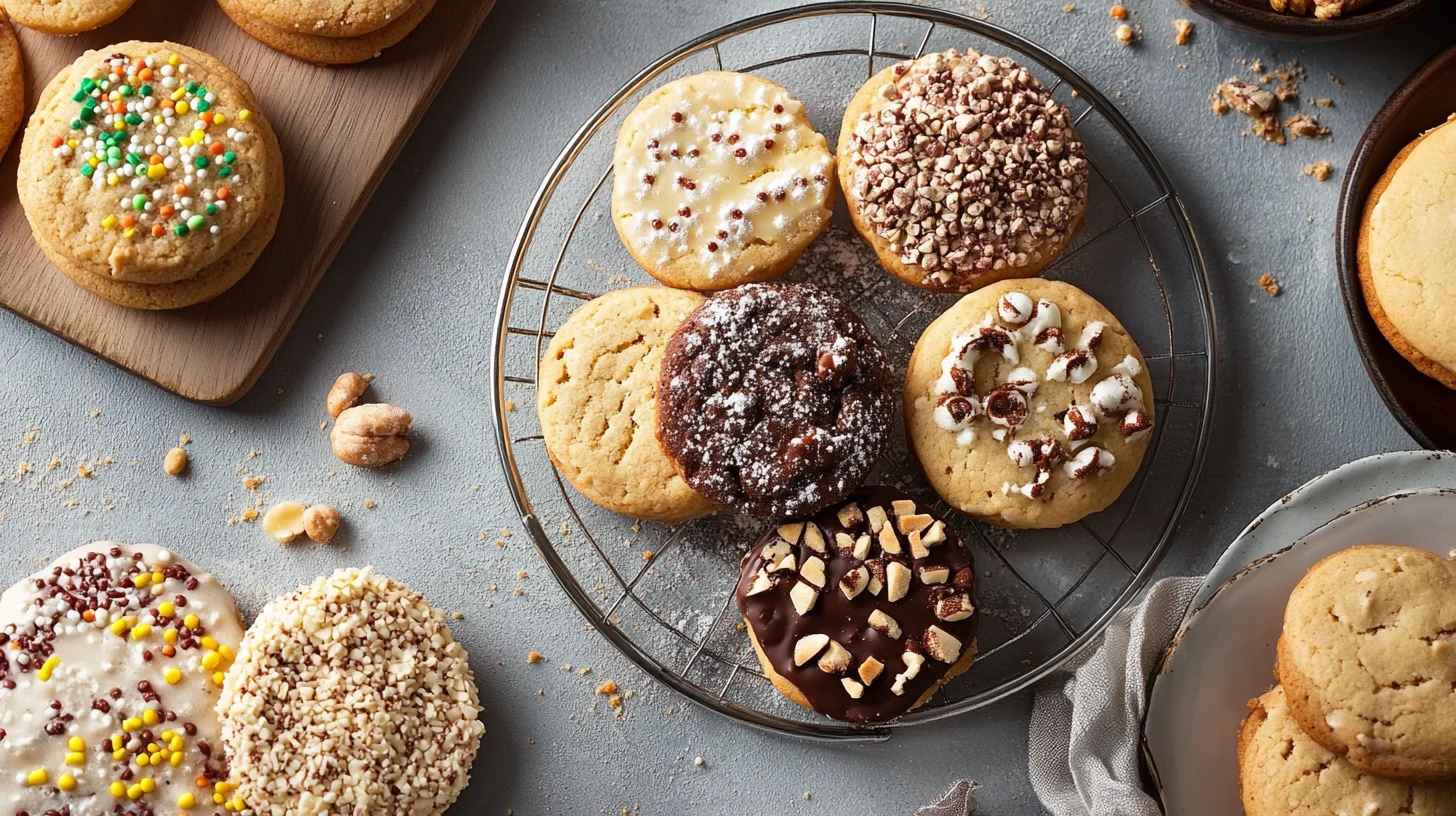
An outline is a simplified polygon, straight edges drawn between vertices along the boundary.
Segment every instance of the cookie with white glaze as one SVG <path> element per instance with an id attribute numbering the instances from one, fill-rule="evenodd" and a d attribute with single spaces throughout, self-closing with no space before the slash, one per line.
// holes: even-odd
<path id="1" fill-rule="evenodd" d="M 1357 768 L 1311 739 L 1299 726 L 1289 709 L 1283 687 L 1277 687 L 1249 703 L 1250 712 L 1241 725 L 1238 746 L 1241 798 L 1246 816 L 1305 816 L 1403 814 L 1414 816 L 1449 816 L 1456 813 L 1456 786 L 1451 783 L 1412 783 L 1389 779 Z"/>
<path id="2" fill-rule="evenodd" d="M 1358 768 L 1392 778 L 1413 781 L 1456 780 L 1456 563 L 1424 549 L 1389 545 L 1354 547 L 1331 555 L 1312 567 L 1289 597 L 1278 647 L 1277 676 L 1285 689 L 1291 714 L 1312 739 Z"/>
<path id="3" fill-rule="evenodd" d="M 746 74 L 714 70 L 671 82 L 646 96 L 625 119 L 615 147 L 612 216 L 624 245 L 645 270 L 668 286 L 708 291 L 776 279 L 793 266 L 805 248 L 829 222 L 835 197 L 833 157 L 823 136 L 813 130 L 803 103 L 773 81 Z"/>
<path id="4" fill-rule="evenodd" d="M 581 305 L 555 333 L 539 366 L 537 407 L 547 452 L 562 475 L 583 494 L 603 507 L 636 518 L 666 522 L 679 522 L 711 513 L 715 506 L 687 485 L 657 441 L 658 387 L 661 363 L 668 341 L 681 322 L 705 300 L 698 293 L 665 287 L 649 286 L 616 290 Z"/>
<path id="5" fill-rule="evenodd" d="M 838 145 L 839 175 L 855 228 L 874 247 L 885 269 L 911 285 L 940 292 L 967 292 L 1001 279 L 1034 276 L 1058 258 L 1083 224 L 1090 167 L 1069 111 L 1035 76 L 1009 58 L 952 50 L 898 63 L 874 75 L 851 100 L 843 119 Z"/>
<path id="6" fill-rule="evenodd" d="M 1113 503 L 1137 473 L 1155 424 L 1152 384 L 1139 348 L 1112 313 L 1086 293 L 1064 282 L 1032 279 L 1001 281 L 967 295 L 929 325 L 917 344 L 905 375 L 904 410 L 911 447 L 929 482 L 953 508 L 1001 527 L 1048 528 L 1072 523 Z"/>
<path id="7" fill-rule="evenodd" d="M 0 595 L 0 770 L 0 800 L 7 813 L 111 813 L 113 803 L 127 803 L 130 813 L 179 811 L 194 802 L 210 808 L 215 795 L 230 800 L 221 726 L 214 708 L 244 632 L 232 596 L 213 576 L 156 545 L 97 542 L 72 551 Z"/>

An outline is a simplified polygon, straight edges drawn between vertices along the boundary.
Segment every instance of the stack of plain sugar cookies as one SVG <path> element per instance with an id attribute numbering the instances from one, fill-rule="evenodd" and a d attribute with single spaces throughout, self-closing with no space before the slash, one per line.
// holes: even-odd
<path id="1" fill-rule="evenodd" d="M 323 65 L 350 64 L 368 60 L 404 39 L 434 7 L 434 0 L 256 0 L 219 0 L 219 5 L 237 25 L 254 38 L 274 49 L 306 61 Z"/>
<path id="2" fill-rule="evenodd" d="M 1360 546 L 1331 555 L 1311 568 L 1292 594 L 1287 605 L 1275 672 L 1280 685 L 1252 702 L 1238 738 L 1242 803 L 1248 816 L 1291 814 L 1367 816 L 1456 814 L 1456 563 L 1424 549 L 1389 545 Z"/>

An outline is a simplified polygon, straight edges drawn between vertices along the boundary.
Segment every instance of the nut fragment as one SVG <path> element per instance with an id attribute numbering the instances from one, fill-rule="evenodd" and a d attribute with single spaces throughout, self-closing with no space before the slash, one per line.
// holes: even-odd
<path id="1" fill-rule="evenodd" d="M 807 583 L 797 582 L 790 591 L 790 597 L 797 613 L 802 616 L 811 611 L 818 599 L 818 591 Z"/>
<path id="2" fill-rule="evenodd" d="M 902 515 L 897 518 L 897 524 L 901 533 L 908 534 L 921 531 L 931 525 L 935 520 L 933 517 L 927 514 L 913 514 L 911 515 Z"/>
<path id="3" fill-rule="evenodd" d="M 952 664 L 958 660 L 962 646 L 961 641 L 937 626 L 933 625 L 927 629 L 924 638 L 925 651 L 933 658 L 941 662 Z"/>
<path id="4" fill-rule="evenodd" d="M 275 505 L 264 515 L 263 530 L 280 542 L 286 543 L 305 532 L 304 514 L 307 509 L 306 505 L 295 501 L 284 501 Z"/>
<path id="5" fill-rule="evenodd" d="M 343 411 L 356 405 L 359 399 L 369 387 L 370 380 L 364 376 L 353 372 L 345 372 L 337 378 L 327 395 L 326 406 L 328 413 L 333 417 L 338 418 Z"/>
<path id="6" fill-rule="evenodd" d="M 841 682 L 847 693 L 852 699 L 860 699 L 864 690 L 864 685 L 850 677 L 841 678 Z"/>
<path id="7" fill-rule="evenodd" d="M 822 530 L 816 525 L 812 523 L 807 523 L 804 528 L 803 538 L 803 542 L 809 549 L 821 554 L 825 554 L 827 550 L 825 539 Z"/>
<path id="8" fill-rule="evenodd" d="M 808 556 L 799 571 L 803 579 L 817 588 L 823 588 L 826 578 L 825 562 L 816 556 Z"/>
<path id="9" fill-rule="evenodd" d="M 853 503 L 850 503 L 845 505 L 838 510 L 837 515 L 840 524 L 846 528 L 854 528 L 864 521 L 864 515 L 858 505 Z"/>
<path id="10" fill-rule="evenodd" d="M 916 568 L 923 584 L 930 585 L 944 584 L 949 578 L 950 574 L 949 567 L 945 566 L 921 566 Z"/>
<path id="11" fill-rule="evenodd" d="M 897 561 L 892 561 L 887 565 L 886 572 L 887 600 L 892 603 L 897 602 L 905 597 L 909 590 L 911 581 L 911 571 L 904 565 Z"/>
<path id="12" fill-rule="evenodd" d="M 916 512 L 916 503 L 912 500 L 894 500 L 891 504 L 892 510 L 896 517 L 911 515 Z"/>
<path id="13" fill-rule="evenodd" d="M 857 673 L 863 683 L 867 685 L 870 684 L 880 675 L 884 668 L 884 664 L 872 656 L 865 659 L 857 669 Z"/>
<path id="14" fill-rule="evenodd" d="M 751 596 L 759 594 L 772 588 L 772 581 L 766 571 L 761 568 L 755 577 L 750 589 L 746 592 L 746 596 Z"/>
<path id="15" fill-rule="evenodd" d="M 311 540 L 318 543 L 326 543 L 334 537 L 340 527 L 341 521 L 340 515 L 336 509 L 328 505 L 319 504 L 308 507 L 304 512 L 302 516 L 304 531 Z"/>
<path id="16" fill-rule="evenodd" d="M 858 566 L 847 573 L 839 580 L 839 588 L 847 600 L 852 600 L 860 594 L 869 582 L 869 571 L 863 566 Z"/>
<path id="17" fill-rule="evenodd" d="M 185 471 L 188 465 L 188 455 L 184 449 L 180 447 L 175 447 L 168 451 L 164 459 L 164 469 L 165 473 L 171 476 L 179 476 Z"/>
<path id="18" fill-rule="evenodd" d="M 892 525 L 887 523 L 879 529 L 878 540 L 883 551 L 890 554 L 900 554 L 902 551 L 902 547 Z"/>
<path id="19" fill-rule="evenodd" d="M 1136 42 L 1138 38 L 1136 30 L 1130 25 L 1125 23 L 1117 25 L 1114 31 L 1114 36 L 1118 42 L 1125 46 L 1129 46 Z"/>
<path id="20" fill-rule="evenodd" d="M 364 404 L 345 409 L 339 416 L 331 433 L 331 443 L 336 456 L 347 464 L 369 468 L 380 467 L 402 458 L 411 446 L 405 435 L 411 430 L 412 418 L 408 411 L 389 404 Z"/>
<path id="21" fill-rule="evenodd" d="M 793 655 L 796 666 L 802 666 L 820 653 L 829 642 L 829 636 L 825 634 L 811 634 L 801 638 L 795 643 Z"/>
<path id="22" fill-rule="evenodd" d="M 840 673 L 848 669 L 852 657 L 851 653 L 836 641 L 830 641 L 828 648 L 818 662 L 818 666 L 822 671 L 832 674 Z"/>
<path id="23" fill-rule="evenodd" d="M 936 601 L 934 609 L 936 615 L 939 619 L 949 622 L 954 622 L 967 619 L 974 613 L 975 609 L 968 595 L 962 595 L 945 596 Z"/>
<path id="24" fill-rule="evenodd" d="M 777 530 L 779 537 L 784 541 L 790 544 L 797 544 L 804 528 L 804 523 L 789 523 L 778 526 Z"/>
<path id="25" fill-rule="evenodd" d="M 925 531 L 921 534 L 921 543 L 927 547 L 931 547 L 942 543 L 946 540 L 945 535 L 945 527 L 944 522 L 937 520 Z"/>
<path id="26" fill-rule="evenodd" d="M 1172 23 L 1175 33 L 1175 41 L 1177 45 L 1187 45 L 1191 41 L 1194 30 L 1194 23 L 1186 19 L 1174 19 Z"/>
<path id="27" fill-rule="evenodd" d="M 1217 87 L 1218 92 L 1228 104 L 1238 111 L 1252 117 L 1258 117 L 1272 111 L 1278 102 L 1275 95 L 1268 90 L 1236 78 L 1231 77 Z"/>
<path id="28" fill-rule="evenodd" d="M 868 516 L 871 532 L 878 534 L 886 524 L 888 520 L 886 512 L 883 507 L 873 506 L 868 510 Z"/>
<path id="29" fill-rule="evenodd" d="M 868 618 L 868 622 L 871 627 L 895 639 L 899 639 L 902 634 L 902 630 L 896 621 L 881 610 L 877 609 L 871 612 Z"/>

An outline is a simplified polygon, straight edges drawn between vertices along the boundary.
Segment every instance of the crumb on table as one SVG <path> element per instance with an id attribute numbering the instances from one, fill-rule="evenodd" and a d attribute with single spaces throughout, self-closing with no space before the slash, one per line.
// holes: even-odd
<path id="1" fill-rule="evenodd" d="M 1304 175 L 1310 176 L 1321 182 L 1327 181 L 1333 175 L 1333 168 L 1330 162 L 1326 161 L 1321 161 L 1309 165 L 1302 171 Z"/>
<path id="2" fill-rule="evenodd" d="M 1260 276 L 1258 283 L 1259 287 L 1267 294 L 1271 297 L 1279 296 L 1281 290 L 1280 285 L 1275 277 L 1270 273 L 1265 272 Z"/>

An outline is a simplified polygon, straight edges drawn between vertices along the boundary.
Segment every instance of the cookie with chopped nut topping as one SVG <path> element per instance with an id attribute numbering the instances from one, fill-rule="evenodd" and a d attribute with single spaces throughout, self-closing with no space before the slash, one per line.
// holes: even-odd
<path id="1" fill-rule="evenodd" d="M 630 253 L 651 275 L 669 286 L 706 291 L 772 280 L 787 272 L 831 218 L 835 193 L 833 157 L 823 136 L 815 132 L 802 102 L 771 80 L 742 73 L 712 71 L 673 81 L 646 96 L 625 119 L 615 147 L 612 216 L 619 234 Z"/>
<path id="2" fill-rule="evenodd" d="M 1376 545 L 1355 547 L 1333 554 L 1312 567 L 1288 599 L 1275 672 L 1285 689 L 1291 714 L 1310 738 L 1358 768 L 1392 778 L 1414 781 L 1456 780 L 1456 563 L 1422 548 Z"/>
<path id="3" fill-rule="evenodd" d="M 1035 76 L 1008 58 L 951 50 L 896 64 L 873 76 L 851 100 L 842 123 L 837 152 L 840 179 L 856 229 L 877 251 L 884 268 L 911 285 L 940 292 L 967 292 L 1005 278 L 1034 276 L 1057 259 L 1083 224 L 1090 168 L 1070 113 Z"/>
<path id="4" fill-rule="evenodd" d="M 1050 528 L 1072 523 L 1113 503 L 1137 473 L 1155 427 L 1152 382 L 1137 344 L 1104 305 L 1070 284 L 1042 279 L 1000 281 L 965 296 L 930 325 L 918 341 L 907 370 L 903 409 L 911 446 L 929 482 L 953 508 L 988 522 L 1011 528 Z"/>
<path id="5" fill-rule="evenodd" d="M 974 658 L 979 620 L 972 555 L 958 535 L 914 497 L 889 487 L 867 487 L 856 492 L 849 500 L 806 519 L 782 524 L 766 532 L 744 560 L 736 600 L 765 674 L 782 694 L 800 705 L 841 721 L 882 724 L 926 703 L 944 684 L 970 668 Z"/>

